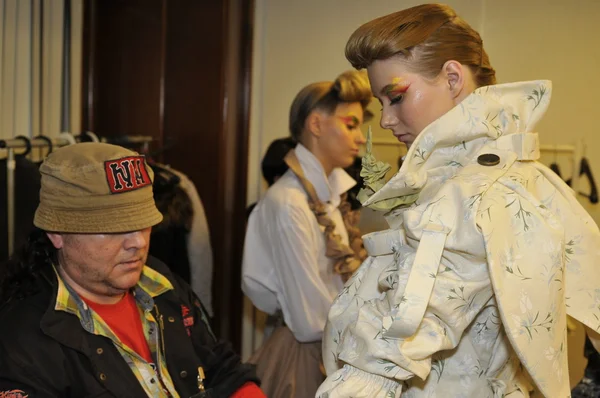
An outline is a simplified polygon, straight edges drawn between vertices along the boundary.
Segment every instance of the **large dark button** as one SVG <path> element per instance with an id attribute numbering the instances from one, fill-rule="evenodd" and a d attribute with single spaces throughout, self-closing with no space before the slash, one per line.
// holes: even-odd
<path id="1" fill-rule="evenodd" d="M 478 157 L 477 160 L 480 165 L 487 166 L 494 166 L 498 164 L 499 164 L 500 160 L 499 156 L 495 154 L 487 153 L 489 154 L 483 154 Z"/>
<path id="2" fill-rule="evenodd" d="M 180 372 L 180 377 L 182 378 L 186 378 L 188 374 L 187 371 L 184 370 Z"/>

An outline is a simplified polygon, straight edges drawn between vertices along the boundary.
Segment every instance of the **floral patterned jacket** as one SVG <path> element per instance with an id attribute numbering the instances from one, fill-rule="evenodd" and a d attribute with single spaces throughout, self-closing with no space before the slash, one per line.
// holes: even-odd
<path id="1" fill-rule="evenodd" d="M 533 389 L 548 397 L 570 397 L 566 340 L 566 320 L 568 314 L 597 332 L 600 328 L 600 234 L 597 226 L 576 200 L 571 189 L 548 168 L 539 163 L 539 139 L 533 128 L 548 108 L 551 91 L 550 81 L 534 81 L 482 87 L 423 131 L 411 147 L 399 172 L 384 185 L 381 181 L 383 167 L 367 155 L 367 185 L 364 205 L 389 211 L 386 216 L 391 229 L 364 236 L 369 257 L 339 295 L 331 308 L 323 342 L 323 357 L 328 377 L 317 393 L 317 397 L 506 397 L 527 397 Z"/>

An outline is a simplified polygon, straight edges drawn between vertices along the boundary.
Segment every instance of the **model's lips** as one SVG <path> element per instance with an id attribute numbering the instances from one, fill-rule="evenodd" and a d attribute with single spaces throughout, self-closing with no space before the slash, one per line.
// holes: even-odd
<path id="1" fill-rule="evenodd" d="M 394 135 L 398 140 L 399 141 L 405 143 L 405 144 L 411 142 L 412 140 L 412 138 L 410 134 L 406 133 L 407 134 L 394 134 Z"/>

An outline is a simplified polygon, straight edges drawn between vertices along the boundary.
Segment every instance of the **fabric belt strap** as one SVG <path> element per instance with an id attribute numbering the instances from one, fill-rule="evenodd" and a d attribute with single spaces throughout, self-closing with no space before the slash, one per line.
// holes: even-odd
<path id="1" fill-rule="evenodd" d="M 424 228 L 405 290 L 401 293 L 400 297 L 395 297 L 398 308 L 391 313 L 391 324 L 384 335 L 393 338 L 406 338 L 411 336 L 415 333 L 423 318 L 433 289 L 446 239 L 451 229 L 438 224 L 430 223 Z"/>

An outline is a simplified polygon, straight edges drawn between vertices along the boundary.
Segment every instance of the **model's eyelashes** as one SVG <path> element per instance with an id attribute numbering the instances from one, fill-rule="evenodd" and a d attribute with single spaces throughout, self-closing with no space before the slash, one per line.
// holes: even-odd
<path id="1" fill-rule="evenodd" d="M 356 116 L 340 116 L 340 121 L 341 119 L 343 123 L 345 123 L 347 128 L 351 130 L 359 126 L 360 122 Z"/>
<path id="2" fill-rule="evenodd" d="M 398 95 L 390 99 L 390 105 L 393 105 L 399 103 L 403 100 L 404 96 L 405 95 Z"/>
<path id="3" fill-rule="evenodd" d="M 389 98 L 389 103 L 390 105 L 394 105 L 402 102 L 404 97 L 404 94 L 399 94 L 401 95 L 394 96 Z M 377 98 L 381 106 L 380 111 L 383 111 L 383 101 L 382 101 L 378 98 Z"/>

